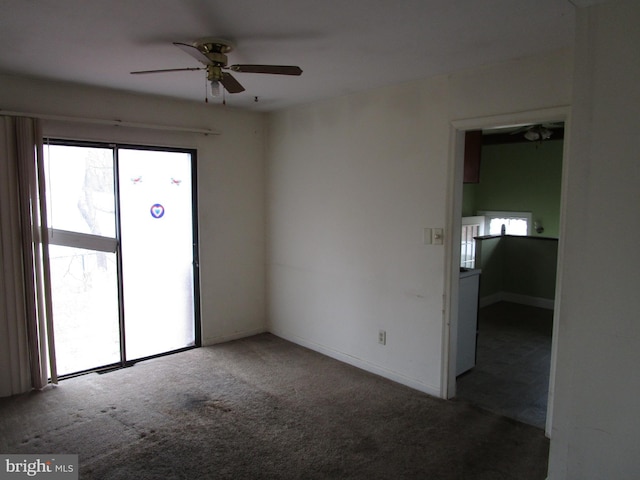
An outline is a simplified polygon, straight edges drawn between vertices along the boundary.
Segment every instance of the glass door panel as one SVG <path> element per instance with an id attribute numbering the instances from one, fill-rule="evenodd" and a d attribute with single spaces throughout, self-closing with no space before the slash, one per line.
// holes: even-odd
<path id="1" fill-rule="evenodd" d="M 118 154 L 123 295 L 126 355 L 129 361 L 195 345 L 193 202 L 192 195 L 192 161 L 190 153 L 120 148 Z"/>
<path id="2" fill-rule="evenodd" d="M 49 250 L 51 269 L 51 280 L 53 296 L 54 328 L 58 374 L 64 375 L 120 362 L 120 339 L 116 254 L 55 245 L 50 245 Z"/>
<path id="3" fill-rule="evenodd" d="M 45 149 L 46 163 L 48 224 L 50 228 L 54 229 L 115 238 L 116 233 L 113 153 L 112 148 L 65 145 L 47 145 Z"/>
<path id="4" fill-rule="evenodd" d="M 47 182 L 47 210 L 49 217 L 49 250 L 55 338 L 58 374 L 65 375 L 121 362 L 118 291 L 116 223 L 115 206 L 114 162 L 112 149 L 105 147 L 53 144 L 45 147 L 45 171 Z"/>

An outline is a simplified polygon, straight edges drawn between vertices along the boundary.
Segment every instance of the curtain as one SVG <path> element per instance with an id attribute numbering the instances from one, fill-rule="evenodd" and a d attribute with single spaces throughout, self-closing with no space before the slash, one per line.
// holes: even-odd
<path id="1" fill-rule="evenodd" d="M 7 396 L 46 386 L 51 378 L 52 383 L 57 383 L 52 317 L 49 262 L 48 257 L 48 234 L 46 216 L 41 128 L 38 120 L 20 117 L 0 117 L 0 315 L 0 396 Z"/>

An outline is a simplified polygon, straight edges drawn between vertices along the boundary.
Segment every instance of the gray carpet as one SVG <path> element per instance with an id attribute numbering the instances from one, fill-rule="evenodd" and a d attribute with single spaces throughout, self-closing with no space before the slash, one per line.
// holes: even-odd
<path id="1" fill-rule="evenodd" d="M 336 361 L 271 335 L 265 334 L 225 344 L 193 350 L 140 363 L 133 367 L 101 375 L 93 374 L 62 381 L 57 388 L 0 400 L 0 453 L 79 453 L 81 479 L 388 479 L 545 479 L 547 467 L 548 441 L 541 430 L 459 402 L 437 399 Z"/>

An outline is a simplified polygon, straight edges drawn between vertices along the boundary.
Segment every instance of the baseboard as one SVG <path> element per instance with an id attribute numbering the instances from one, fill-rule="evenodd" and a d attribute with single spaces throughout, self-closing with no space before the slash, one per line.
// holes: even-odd
<path id="1" fill-rule="evenodd" d="M 409 387 L 435 397 L 441 397 L 440 388 L 426 384 L 420 381 L 391 370 L 345 353 L 335 350 L 325 346 L 294 335 L 290 335 L 277 330 L 271 329 L 270 333 L 291 342 L 322 354 L 342 362 L 380 376 Z"/>
<path id="2" fill-rule="evenodd" d="M 482 308 L 486 307 L 499 302 L 503 301 L 503 292 L 500 292 L 479 298 L 479 307 Z"/>
<path id="3" fill-rule="evenodd" d="M 220 343 L 222 343 L 256 335 L 267 332 L 267 329 L 263 328 L 254 329 L 236 333 L 229 335 L 222 335 L 203 339 L 202 344 L 204 346 L 208 346 Z"/>
<path id="4" fill-rule="evenodd" d="M 552 310 L 554 309 L 554 299 L 543 298 L 524 295 L 507 292 L 499 292 L 494 294 L 480 298 L 479 304 L 481 308 L 503 301 Z"/>

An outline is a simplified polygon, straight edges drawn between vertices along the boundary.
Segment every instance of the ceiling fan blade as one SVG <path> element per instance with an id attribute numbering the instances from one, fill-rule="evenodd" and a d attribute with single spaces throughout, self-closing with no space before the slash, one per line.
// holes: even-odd
<path id="1" fill-rule="evenodd" d="M 196 47 L 192 45 L 179 42 L 173 42 L 173 44 L 181 49 L 186 53 L 205 65 L 209 65 L 213 62 L 205 55 Z"/>
<path id="2" fill-rule="evenodd" d="M 271 65 L 238 64 L 228 67 L 231 71 L 246 73 L 262 73 L 267 74 L 290 75 L 298 76 L 302 74 L 302 70 L 297 66 Z"/>
<path id="3" fill-rule="evenodd" d="M 235 93 L 239 93 L 245 90 L 245 88 L 229 73 L 223 71 L 220 82 L 228 92 L 232 94 Z"/>
<path id="4" fill-rule="evenodd" d="M 154 70 L 134 71 L 129 73 L 132 74 L 145 74 L 160 73 L 169 72 L 188 71 L 192 71 L 205 70 L 205 68 L 197 67 L 192 67 L 190 68 L 184 68 L 164 69 Z"/>

